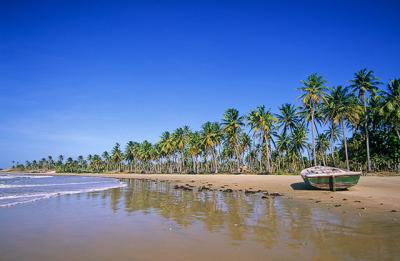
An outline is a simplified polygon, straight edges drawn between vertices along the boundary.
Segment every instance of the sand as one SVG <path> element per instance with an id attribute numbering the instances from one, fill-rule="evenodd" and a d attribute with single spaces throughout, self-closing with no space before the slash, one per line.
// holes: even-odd
<path id="1" fill-rule="evenodd" d="M 211 189 L 221 190 L 225 190 L 229 189 L 234 190 L 250 191 L 254 192 L 259 191 L 271 193 L 278 193 L 287 198 L 293 198 L 311 200 L 320 205 L 335 208 L 349 208 L 364 212 L 375 213 L 400 213 L 400 176 L 387 177 L 369 176 L 362 176 L 358 184 L 348 190 L 335 192 L 320 190 L 314 190 L 306 187 L 300 176 L 288 175 L 227 175 L 223 174 L 211 175 L 158 174 L 59 174 L 63 175 L 94 176 L 131 179 L 140 179 L 168 181 L 181 186 L 189 185 L 194 188 L 204 186 Z"/>

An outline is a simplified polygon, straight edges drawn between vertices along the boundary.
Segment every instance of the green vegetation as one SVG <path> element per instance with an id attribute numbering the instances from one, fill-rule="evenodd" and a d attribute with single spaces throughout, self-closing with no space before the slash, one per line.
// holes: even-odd
<path id="1" fill-rule="evenodd" d="M 70 157 L 66 159 L 61 154 L 56 161 L 50 156 L 37 161 L 28 161 L 24 164 L 13 163 L 13 167 L 22 170 L 55 170 L 59 172 L 123 172 L 146 173 L 236 173 L 244 172 L 261 173 L 295 173 L 304 168 L 313 165 L 330 165 L 353 170 L 374 171 L 400 171 L 400 80 L 396 79 L 389 82 L 385 91 L 379 88 L 381 84 L 371 71 L 364 69 L 355 74 L 348 87 L 339 86 L 328 88 L 322 75 L 312 74 L 302 81 L 300 100 L 301 108 L 291 104 L 283 104 L 276 115 L 264 106 L 260 106 L 242 116 L 237 109 L 231 108 L 226 110 L 220 122 L 205 122 L 199 131 L 193 131 L 187 126 L 177 129 L 171 133 L 167 131 L 162 134 L 160 139 L 155 145 L 147 141 L 139 142 L 129 141 L 123 152 L 119 143 L 116 144 L 110 153 L 106 151 L 99 155 L 78 156 L 75 160 Z"/>

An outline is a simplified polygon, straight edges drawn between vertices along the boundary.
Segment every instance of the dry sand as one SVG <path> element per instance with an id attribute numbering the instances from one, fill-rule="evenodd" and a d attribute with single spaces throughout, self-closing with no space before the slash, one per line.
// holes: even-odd
<path id="1" fill-rule="evenodd" d="M 192 188 L 206 187 L 210 189 L 221 190 L 225 190 L 229 189 L 255 192 L 259 191 L 273 193 L 279 193 L 288 198 L 294 198 L 310 200 L 314 203 L 333 208 L 346 208 L 357 209 L 357 211 L 373 213 L 379 212 L 394 213 L 400 214 L 400 176 L 387 177 L 369 176 L 362 176 L 358 184 L 348 190 L 333 192 L 321 190 L 314 190 L 306 187 L 300 176 L 288 175 L 281 176 L 275 175 L 227 175 L 223 174 L 211 175 L 195 175 L 173 174 L 56 174 L 60 175 L 95 176 L 130 179 L 139 179 L 167 181 L 177 185 Z"/>

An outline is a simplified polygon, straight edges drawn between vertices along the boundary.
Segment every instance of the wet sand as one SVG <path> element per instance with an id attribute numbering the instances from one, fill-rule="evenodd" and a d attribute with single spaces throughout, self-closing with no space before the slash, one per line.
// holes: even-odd
<path id="1" fill-rule="evenodd" d="M 358 184 L 348 190 L 333 192 L 321 190 L 316 190 L 306 187 L 301 177 L 297 175 L 284 175 L 280 176 L 276 175 L 226 175 L 222 174 L 214 175 L 155 174 L 64 174 L 67 175 L 90 176 L 112 177 L 116 178 L 154 180 L 167 181 L 180 186 L 184 186 L 188 185 L 194 188 L 205 187 L 216 190 L 221 190 L 246 191 L 255 192 L 259 191 L 271 193 L 278 193 L 287 198 L 295 198 L 308 200 L 329 208 L 349 208 L 361 213 L 391 213 L 400 215 L 400 176 L 385 177 L 371 176 L 362 176 Z"/>
<path id="2" fill-rule="evenodd" d="M 297 198 L 311 200 L 322 205 L 337 207 L 347 207 L 372 212 L 390 212 L 395 211 L 400 213 L 400 177 L 377 177 L 369 176 L 361 177 L 359 183 L 355 186 L 346 191 L 339 191 L 335 192 L 312 189 L 306 186 L 300 176 L 255 175 L 183 175 L 145 174 L 106 174 L 107 177 L 129 178 L 157 180 L 169 181 L 179 185 L 184 185 L 188 184 L 196 187 L 207 186 L 212 189 L 225 190 L 227 189 L 247 191 L 266 191 L 270 193 L 279 193 L 289 198 Z"/>

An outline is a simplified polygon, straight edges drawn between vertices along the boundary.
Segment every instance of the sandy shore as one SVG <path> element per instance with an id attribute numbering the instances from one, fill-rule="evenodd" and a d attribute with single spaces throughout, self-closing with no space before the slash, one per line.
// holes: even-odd
<path id="1" fill-rule="evenodd" d="M 351 188 L 347 191 L 340 191 L 334 192 L 319 190 L 313 190 L 306 187 L 300 176 L 254 175 L 226 175 L 222 174 L 214 175 L 192 175 L 170 174 L 56 174 L 60 175 L 95 176 L 130 179 L 141 179 L 167 181 L 171 182 L 180 186 L 186 186 L 194 188 L 204 187 L 217 190 L 238 190 L 254 192 L 259 191 L 273 193 L 279 193 L 288 198 L 297 198 L 301 199 L 312 200 L 314 204 L 319 204 L 334 208 L 351 208 L 363 212 L 373 212 L 400 213 L 400 176 L 389 177 L 363 176 L 357 185 Z"/>

